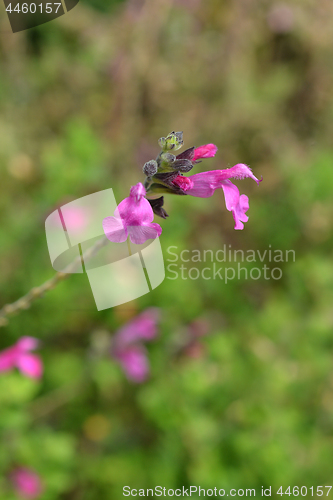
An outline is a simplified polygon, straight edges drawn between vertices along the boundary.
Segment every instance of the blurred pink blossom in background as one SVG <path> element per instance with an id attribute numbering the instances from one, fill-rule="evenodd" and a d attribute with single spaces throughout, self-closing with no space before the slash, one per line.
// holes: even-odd
<path id="1" fill-rule="evenodd" d="M 115 350 L 113 354 L 115 358 L 121 365 L 128 379 L 137 383 L 141 383 L 145 381 L 149 374 L 149 364 L 147 355 L 147 351 L 143 345 L 135 345 L 133 346 L 129 346 L 123 349 L 119 349 Z"/>
<path id="2" fill-rule="evenodd" d="M 291 31 L 294 26 L 294 13 L 288 4 L 284 3 L 277 3 L 272 5 L 268 13 L 267 18 L 268 25 L 271 31 L 277 33 L 287 33 Z"/>
<path id="3" fill-rule="evenodd" d="M 80 207 L 66 207 L 65 212 L 65 221 L 66 229 L 74 231 L 76 230 L 80 230 L 86 226 L 88 222 L 88 215 L 84 209 Z"/>
<path id="4" fill-rule="evenodd" d="M 38 346 L 38 340 L 32 337 L 25 336 L 20 338 L 16 344 L 0 352 L 0 372 L 5 372 L 17 367 L 23 375 L 32 378 L 40 378 L 43 373 L 43 364 L 39 356 L 30 353 L 30 351 L 35 350 Z"/>
<path id="5" fill-rule="evenodd" d="M 116 333 L 113 339 L 111 353 L 114 358 L 120 363 L 128 379 L 137 383 L 141 383 L 145 381 L 149 374 L 149 362 L 147 356 L 147 352 L 142 342 L 152 341 L 157 336 L 157 324 L 159 316 L 159 311 L 155 308 L 149 308 L 129 322 Z"/>
<path id="6" fill-rule="evenodd" d="M 35 499 L 39 498 L 42 493 L 42 486 L 40 478 L 37 473 L 30 469 L 22 467 L 19 467 L 11 473 L 11 479 L 14 487 L 16 491 L 20 498 L 29 499 Z"/>

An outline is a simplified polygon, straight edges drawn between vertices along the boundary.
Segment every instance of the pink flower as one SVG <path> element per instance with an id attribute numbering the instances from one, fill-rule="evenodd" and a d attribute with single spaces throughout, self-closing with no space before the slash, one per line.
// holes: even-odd
<path id="1" fill-rule="evenodd" d="M 19 467 L 12 472 L 11 477 L 14 487 L 21 498 L 28 499 L 36 499 L 41 496 L 42 490 L 42 486 L 40 478 L 33 470 L 27 468 Z"/>
<path id="2" fill-rule="evenodd" d="M 206 144 L 208 145 L 203 145 L 199 147 L 194 149 L 194 155 L 192 159 L 193 162 L 202 158 L 205 158 L 214 157 L 218 149 L 216 145 L 212 144 Z"/>
<path id="3" fill-rule="evenodd" d="M 149 364 L 145 348 L 141 345 L 133 345 L 135 346 L 130 346 L 125 349 L 121 350 L 115 352 L 115 356 L 118 361 L 121 365 L 124 370 L 126 375 L 129 380 L 138 383 L 143 383 L 147 378 L 149 374 Z"/>
<path id="4" fill-rule="evenodd" d="M 150 308 L 145 311 L 136 317 L 117 332 L 113 340 L 111 354 L 121 365 L 128 379 L 137 383 L 141 383 L 145 381 L 149 373 L 149 364 L 145 347 L 142 345 L 143 341 L 149 341 L 156 337 L 157 333 L 158 310 L 154 308 Z"/>
<path id="5" fill-rule="evenodd" d="M 66 207 L 66 206 L 62 209 L 65 220 L 66 229 L 72 231 L 81 230 L 87 225 L 88 221 L 88 215 L 84 209 L 80 207 Z"/>
<path id="6" fill-rule="evenodd" d="M 243 164 L 238 164 L 233 167 L 228 169 L 204 172 L 193 175 L 189 177 L 177 176 L 173 181 L 174 184 L 182 189 L 186 194 L 203 198 L 211 197 L 217 188 L 222 188 L 224 192 L 226 205 L 227 210 L 232 212 L 235 221 L 235 225 L 234 229 L 244 229 L 244 222 L 247 222 L 248 216 L 245 214 L 249 207 L 248 197 L 245 195 L 240 195 L 237 187 L 228 180 L 230 178 L 244 179 L 242 178 L 250 177 L 258 183 L 260 182 L 253 174 L 249 167 Z"/>
<path id="7" fill-rule="evenodd" d="M 121 328 L 117 333 L 115 337 L 116 341 L 121 343 L 123 346 L 128 345 L 134 342 L 141 341 L 149 341 L 155 338 L 157 334 L 157 324 L 159 316 L 159 311 L 155 308 L 149 308 L 143 312 Z"/>
<path id="8" fill-rule="evenodd" d="M 31 378 L 41 378 L 43 371 L 43 365 L 41 359 L 37 356 L 28 352 L 37 348 L 38 344 L 38 340 L 32 337 L 26 337 L 28 336 L 20 338 L 16 344 L 0 352 L 0 372 L 8 371 L 15 367 L 19 369 L 21 373 Z"/>
<path id="9" fill-rule="evenodd" d="M 130 196 L 122 201 L 118 206 L 113 216 L 104 218 L 103 223 L 103 227 L 105 235 L 110 241 L 119 243 L 126 241 L 128 234 L 133 244 L 142 244 L 148 239 L 154 239 L 160 235 L 162 230 L 158 223 L 153 223 L 154 215 L 151 205 L 145 197 L 146 191 L 141 182 L 130 188 Z"/>

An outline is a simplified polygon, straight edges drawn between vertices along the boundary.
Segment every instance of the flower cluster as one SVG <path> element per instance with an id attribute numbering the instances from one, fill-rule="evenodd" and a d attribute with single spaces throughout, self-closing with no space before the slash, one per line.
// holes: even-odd
<path id="1" fill-rule="evenodd" d="M 183 146 L 183 132 L 172 132 L 166 137 L 160 138 L 159 143 L 162 149 L 157 158 L 149 161 L 143 166 L 143 171 L 146 176 L 144 184 L 139 183 L 131 188 L 130 196 L 120 203 L 114 215 L 103 220 L 104 233 L 111 242 L 124 242 L 128 236 L 133 243 L 142 244 L 148 239 L 153 239 L 161 235 L 162 228 L 157 224 L 152 222 L 155 214 L 165 219 L 168 215 L 164 209 L 164 196 L 150 199 L 150 195 L 162 194 L 190 195 L 196 197 L 207 198 L 212 196 L 216 189 L 221 188 L 224 192 L 226 207 L 232 213 L 235 223 L 234 229 L 240 230 L 244 228 L 244 224 L 248 219 L 246 213 L 249 208 L 248 198 L 245 194 L 240 195 L 239 190 L 229 179 L 233 178 L 238 179 L 251 178 L 259 184 L 258 180 L 247 165 L 240 163 L 228 169 L 203 172 L 188 176 L 183 175 L 192 170 L 194 166 L 203 159 L 215 156 L 218 148 L 213 144 L 208 144 L 196 148 L 192 147 L 177 155 L 172 154 Z"/>

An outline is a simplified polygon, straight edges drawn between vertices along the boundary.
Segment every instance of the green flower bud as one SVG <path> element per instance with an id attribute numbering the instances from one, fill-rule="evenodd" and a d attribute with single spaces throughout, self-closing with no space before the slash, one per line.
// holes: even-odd
<path id="1" fill-rule="evenodd" d="M 159 144 L 161 148 L 164 152 L 172 150 L 176 151 L 176 150 L 180 149 L 183 145 L 183 132 L 171 132 L 167 137 L 163 137 L 159 139 Z"/>
<path id="2" fill-rule="evenodd" d="M 164 162 L 169 164 L 174 162 L 176 160 L 176 156 L 170 153 L 164 153 L 162 154 L 161 155 L 161 160 Z"/>
<path id="3" fill-rule="evenodd" d="M 158 143 L 162 150 L 164 150 L 166 145 L 166 139 L 165 137 L 161 137 L 158 141 Z"/>

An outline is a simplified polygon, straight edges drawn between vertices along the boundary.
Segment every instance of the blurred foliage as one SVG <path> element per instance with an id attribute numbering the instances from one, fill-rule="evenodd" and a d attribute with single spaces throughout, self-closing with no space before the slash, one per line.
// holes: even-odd
<path id="1" fill-rule="evenodd" d="M 250 218 L 243 231 L 234 231 L 232 215 L 225 210 L 222 192 L 207 200 L 184 197 L 166 197 L 166 210 L 171 216 L 163 222 L 161 242 L 166 258 L 169 245 L 180 249 L 218 250 L 225 245 L 244 250 L 295 249 L 296 261 L 282 262 L 282 280 L 187 280 L 166 279 L 156 290 L 132 303 L 97 313 L 86 276 L 74 275 L 27 310 L 14 317 L 1 332 L 0 349 L 13 344 L 22 334 L 42 338 L 41 354 L 47 370 L 39 385 L 14 372 L 0 376 L 0 499 L 16 499 L 5 477 L 16 463 L 32 467 L 42 476 L 46 488 L 42 499 L 86 500 L 121 498 L 123 485 L 146 488 L 160 485 L 172 488 L 193 485 L 209 488 L 256 488 L 300 485 L 312 486 L 332 484 L 333 438 L 333 262 L 332 258 L 333 182 L 333 90 L 332 3 L 294 0 L 285 4 L 263 0 L 153 0 L 124 2 L 83 0 L 74 10 L 56 21 L 12 36 L 5 28 L 6 19 L 0 22 L 0 172 L 0 304 L 11 302 L 53 275 L 44 235 L 44 219 L 57 205 L 112 186 L 118 201 L 128 195 L 129 187 L 142 179 L 141 166 L 158 153 L 157 139 L 173 130 L 183 130 L 186 147 L 213 142 L 220 148 L 215 159 L 205 160 L 197 169 L 225 168 L 241 161 L 251 166 L 256 176 L 265 178 L 259 188 L 250 180 L 236 181 L 241 191 L 250 197 Z M 131 385 L 107 354 L 105 339 L 132 316 L 151 304 L 162 308 L 159 340 L 148 346 L 152 376 L 145 385 Z M 211 325 L 197 352 L 181 347 L 189 323 L 201 317 Z"/>

